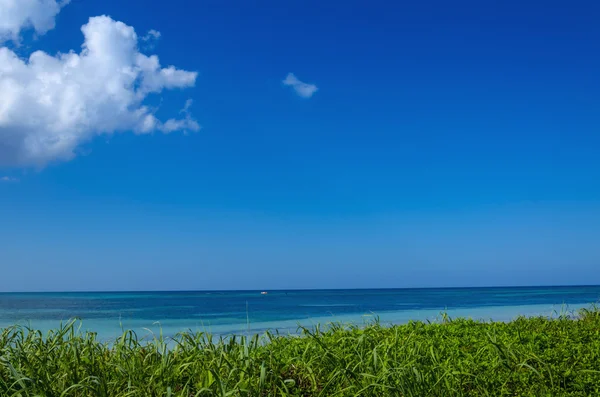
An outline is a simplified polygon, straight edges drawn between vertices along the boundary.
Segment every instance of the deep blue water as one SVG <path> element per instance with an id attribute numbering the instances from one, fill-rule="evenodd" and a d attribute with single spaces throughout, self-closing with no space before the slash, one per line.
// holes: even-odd
<path id="1" fill-rule="evenodd" d="M 522 287 L 500 288 L 328 290 L 268 291 L 268 295 L 261 295 L 259 291 L 161 292 L 57 293 L 0 293 L 0 327 L 25 322 L 41 328 L 51 328 L 61 321 L 77 317 L 89 328 L 105 333 L 120 326 L 131 328 L 145 327 L 160 322 L 161 326 L 178 330 L 206 327 L 224 333 L 250 329 L 287 328 L 308 319 L 313 324 L 327 319 L 355 321 L 361 316 L 374 314 L 392 322 L 403 322 L 411 319 L 422 320 L 442 311 L 468 316 L 477 316 L 488 319 L 495 316 L 505 318 L 520 315 L 543 314 L 569 307 L 586 307 L 600 300 L 600 286 L 572 287 Z"/>

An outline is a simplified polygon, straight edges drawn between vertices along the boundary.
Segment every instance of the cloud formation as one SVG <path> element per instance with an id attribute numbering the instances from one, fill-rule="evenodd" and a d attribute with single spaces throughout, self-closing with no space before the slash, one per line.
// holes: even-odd
<path id="1" fill-rule="evenodd" d="M 4 177 L 0 177 L 0 182 L 18 182 L 19 180 L 19 179 L 12 177 L 6 176 L 2 176 Z"/>
<path id="2" fill-rule="evenodd" d="M 146 35 L 141 38 L 144 41 L 157 40 L 161 37 L 161 33 L 159 31 L 152 29 L 148 31 Z"/>
<path id="3" fill-rule="evenodd" d="M 305 83 L 299 80 L 293 73 L 289 73 L 283 81 L 283 84 L 286 86 L 292 87 L 296 94 L 304 98 L 309 98 L 313 96 L 313 95 L 318 89 L 317 85 Z"/>
<path id="4" fill-rule="evenodd" d="M 43 34 L 55 27 L 55 18 L 61 8 L 71 0 L 64 0 L 60 1 L 52 0 L 0 0 L 0 43 L 8 40 L 12 40 L 18 43 L 21 31 L 25 29 L 32 28 L 39 34 Z"/>
<path id="5" fill-rule="evenodd" d="M 167 133 L 179 130 L 197 131 L 200 127 L 189 113 L 187 104 L 182 118 L 172 118 L 162 123 L 144 102 L 148 95 L 165 90 L 190 87 L 195 84 L 197 73 L 178 69 L 173 66 L 162 67 L 156 55 L 147 56 L 138 51 L 138 38 L 134 29 L 107 16 L 92 17 L 81 29 L 85 38 L 80 53 L 71 52 L 54 56 L 41 51 L 32 52 L 28 60 L 22 60 L 11 50 L 5 47 L 0 48 L 0 144 L 0 165 L 23 166 L 42 166 L 54 161 L 65 161 L 72 158 L 77 147 L 95 136 L 122 131 L 132 131 L 138 134 L 150 133 L 156 131 Z"/>
<path id="6" fill-rule="evenodd" d="M 153 50 L 154 48 L 161 36 L 161 34 L 158 30 L 150 29 L 144 36 L 140 37 L 140 39 L 143 43 L 142 48 L 147 51 Z"/>

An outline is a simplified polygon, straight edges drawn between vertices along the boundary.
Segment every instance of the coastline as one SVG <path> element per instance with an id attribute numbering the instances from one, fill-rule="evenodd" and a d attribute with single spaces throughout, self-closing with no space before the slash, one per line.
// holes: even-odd
<path id="1" fill-rule="evenodd" d="M 444 315 L 450 318 L 461 318 L 482 321 L 507 322 L 522 316 L 527 317 L 536 317 L 541 316 L 554 318 L 564 312 L 571 313 L 590 307 L 594 302 L 585 304 L 563 305 L 553 304 L 498 306 L 481 306 L 465 308 L 448 308 L 413 310 L 400 310 L 311 317 L 273 321 L 257 321 L 243 322 L 239 321 L 226 324 L 215 324 L 209 319 L 196 318 L 156 320 L 148 319 L 130 319 L 117 317 L 98 319 L 77 319 L 82 331 L 96 332 L 100 340 L 109 341 L 119 336 L 126 330 L 133 330 L 140 338 L 150 338 L 160 334 L 171 337 L 181 332 L 201 332 L 217 336 L 264 334 L 266 331 L 284 334 L 297 334 L 299 327 L 312 328 L 318 326 L 326 326 L 331 323 L 364 326 L 378 319 L 382 325 L 401 325 L 412 321 L 439 322 Z M 59 320 L 32 320 L 8 321 L 0 319 L 0 329 L 16 325 L 26 326 L 44 333 L 57 328 L 73 319 L 67 317 Z"/>
<path id="2" fill-rule="evenodd" d="M 221 339 L 202 334 L 179 333 L 173 341 L 161 334 L 151 340 L 141 340 L 128 331 L 111 344 L 100 342 L 94 335 L 81 333 L 71 324 L 45 335 L 16 327 L 0 331 L 0 395 L 13 395 L 134 396 L 329 396 L 432 396 L 535 395 L 590 396 L 600 394 L 600 341 L 597 336 L 600 328 L 600 310 L 592 305 L 576 317 L 565 315 L 554 317 L 522 317 L 510 322 L 484 322 L 445 316 L 440 323 L 412 322 L 408 324 L 388 327 L 375 323 L 361 327 L 339 325 L 324 329 L 304 329 L 299 337 L 270 335 Z"/>

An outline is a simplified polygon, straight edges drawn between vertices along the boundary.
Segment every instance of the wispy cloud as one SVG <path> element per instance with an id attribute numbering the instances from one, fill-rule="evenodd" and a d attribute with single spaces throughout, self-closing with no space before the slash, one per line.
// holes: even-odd
<path id="1" fill-rule="evenodd" d="M 141 38 L 143 41 L 156 40 L 160 38 L 161 37 L 161 33 L 159 31 L 152 29 L 148 31 L 146 35 Z"/>
<path id="2" fill-rule="evenodd" d="M 197 121 L 193 119 L 189 110 L 193 103 L 193 99 L 188 99 L 185 104 L 184 108 L 180 110 L 180 114 L 184 114 L 184 118 L 180 119 L 170 119 L 157 128 L 164 133 L 169 133 L 175 131 L 184 131 L 184 135 L 189 131 L 199 131 L 201 127 L 197 122 Z"/>
<path id="3" fill-rule="evenodd" d="M 149 50 L 154 49 L 155 46 L 157 42 L 161 37 L 161 33 L 156 30 L 152 29 L 148 31 L 146 35 L 142 36 L 140 39 L 144 44 L 144 49 Z"/>
<path id="4" fill-rule="evenodd" d="M 17 178 L 6 176 L 2 176 L 4 177 L 0 177 L 0 182 L 17 182 L 20 180 Z"/>
<path id="5" fill-rule="evenodd" d="M 317 85 L 301 82 L 293 73 L 289 73 L 283 81 L 283 85 L 293 88 L 297 95 L 304 98 L 311 98 L 318 89 Z"/>

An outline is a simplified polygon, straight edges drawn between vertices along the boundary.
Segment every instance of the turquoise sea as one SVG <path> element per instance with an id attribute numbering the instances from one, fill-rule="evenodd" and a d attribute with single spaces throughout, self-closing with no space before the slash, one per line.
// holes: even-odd
<path id="1" fill-rule="evenodd" d="M 363 324 L 377 318 L 385 324 L 403 323 L 413 320 L 438 320 L 443 311 L 451 317 L 469 317 L 482 320 L 508 321 L 520 315 L 539 315 L 552 316 L 590 306 L 600 300 L 600 285 L 569 287 L 456 288 L 430 289 L 311 290 L 271 291 L 221 291 L 150 292 L 0 293 L 0 327 L 21 324 L 45 331 L 73 318 L 80 318 L 82 329 L 97 332 L 101 339 L 108 340 L 117 336 L 125 329 L 132 329 L 143 337 L 162 331 L 165 336 L 187 330 L 208 332 L 219 335 L 257 333 L 269 330 L 290 333 L 297 332 L 298 325 L 307 326 L 337 322 Z"/>

